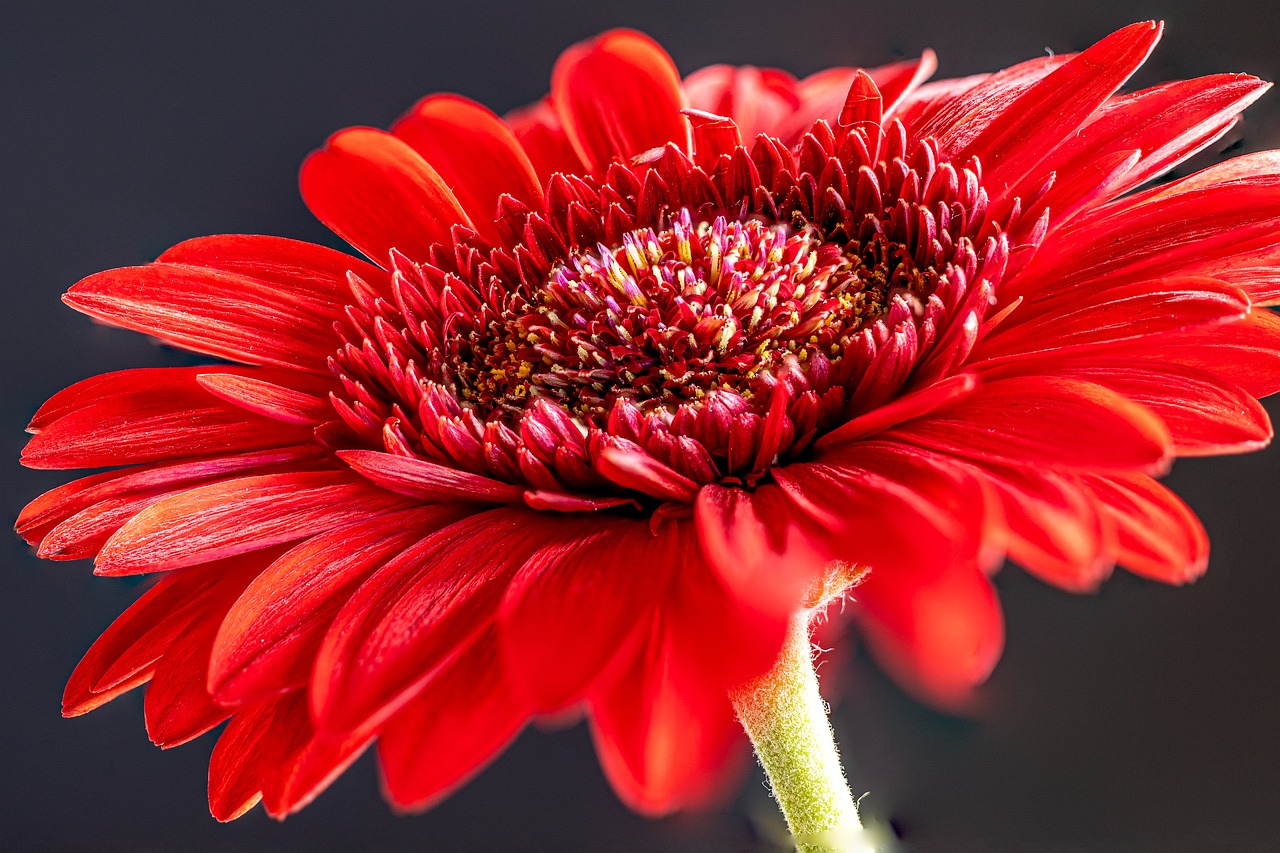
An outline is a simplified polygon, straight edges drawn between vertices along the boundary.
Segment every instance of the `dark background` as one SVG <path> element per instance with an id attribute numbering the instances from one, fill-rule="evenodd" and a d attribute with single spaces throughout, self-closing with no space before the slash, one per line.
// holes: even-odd
<path id="1" fill-rule="evenodd" d="M 944 77 L 991 70 L 1044 52 L 1076 50 L 1128 22 L 1154 17 L 1168 21 L 1167 37 L 1136 83 L 1225 71 L 1280 75 L 1280 23 L 1272 1 L 1012 3 L 659 2 L 365 3 L 186 3 L 0 4 L 0 453 L 2 519 L 66 476 L 17 468 L 23 425 L 41 401 L 72 381 L 106 370 L 183 362 L 137 335 L 97 327 L 60 304 L 59 295 L 77 279 L 103 268 L 146 262 L 182 238 L 221 232 L 270 233 L 334 243 L 298 200 L 295 167 L 333 130 L 351 124 L 386 126 L 423 93 L 459 91 L 502 111 L 542 95 L 556 53 L 573 42 L 619 23 L 644 28 L 666 45 L 684 73 L 715 61 L 777 65 L 802 74 L 835 64 L 875 65 L 935 47 Z M 1008 649 L 973 720 L 944 717 L 912 703 L 856 652 L 837 665 L 845 687 L 834 718 L 854 786 L 870 819 L 893 821 L 911 851 L 1280 851 L 1280 575 L 1272 548 L 1280 499 L 1280 450 L 1244 457 L 1180 462 L 1169 481 L 1202 517 L 1215 543 L 1210 573 L 1195 586 L 1175 591 L 1119 574 L 1096 596 L 1072 598 L 1009 568 L 998 578 L 1008 616 Z M 585 729 L 527 733 L 479 779 L 426 816 L 398 818 L 379 799 L 374 765 L 367 756 L 303 814 L 277 825 L 258 811 L 227 827 L 209 818 L 203 796 L 211 736 L 169 753 L 151 747 L 142 728 L 140 691 L 79 720 L 63 721 L 57 709 L 64 679 L 92 640 L 137 594 L 129 582 L 92 578 L 89 565 L 38 562 L 15 536 L 0 536 L 0 684 L 0 850 L 134 851 L 764 850 L 774 811 L 757 774 L 729 811 L 654 822 L 632 815 L 614 799 L 595 764 Z M 1280 94 L 1254 107 L 1237 138 L 1245 151 L 1280 146 Z"/>

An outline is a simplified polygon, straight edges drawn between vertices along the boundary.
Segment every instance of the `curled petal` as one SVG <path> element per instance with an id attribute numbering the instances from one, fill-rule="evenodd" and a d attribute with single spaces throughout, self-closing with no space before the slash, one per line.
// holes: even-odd
<path id="1" fill-rule="evenodd" d="M 470 226 L 469 218 L 441 176 L 405 142 L 384 132 L 368 128 L 352 128 L 331 136 L 325 148 L 312 154 L 304 163 L 300 177 L 301 191 L 308 206 L 321 221 L 375 262 L 386 263 L 393 248 L 417 260 L 428 260 L 431 244 L 448 241 L 452 225 Z"/>
<path id="2" fill-rule="evenodd" d="M 557 64 L 552 77 L 552 103 L 576 152 L 592 171 L 601 171 L 616 159 L 625 162 L 640 153 L 672 143 L 687 153 L 690 149 L 689 126 L 681 112 L 686 104 L 678 73 L 666 52 L 648 37 L 630 30 L 615 30 L 565 51 Z"/>
<path id="3" fill-rule="evenodd" d="M 491 111 L 468 99 L 452 95 L 434 95 L 422 100 L 393 126 L 392 133 L 412 146 L 452 189 L 460 204 L 484 235 L 491 238 L 498 236 L 492 225 L 501 195 L 508 194 L 524 204 L 536 206 L 542 202 L 542 189 L 528 157 L 510 129 Z"/>

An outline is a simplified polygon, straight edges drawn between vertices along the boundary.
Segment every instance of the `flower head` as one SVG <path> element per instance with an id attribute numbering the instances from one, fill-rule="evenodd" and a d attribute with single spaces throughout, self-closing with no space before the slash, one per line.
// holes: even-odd
<path id="1" fill-rule="evenodd" d="M 714 66 L 681 79 L 664 51 L 642 34 L 616 30 L 565 52 L 545 100 L 502 119 L 460 96 L 429 96 L 391 129 L 345 129 L 303 164 L 301 191 L 315 215 L 373 262 L 281 237 L 219 236 L 186 241 L 148 265 L 90 275 L 65 297 L 77 311 L 228 362 L 205 367 L 129 370 L 88 379 L 53 397 L 35 416 L 24 462 L 50 468 L 125 466 L 54 489 L 23 510 L 18 530 L 49 559 L 95 557 L 97 574 L 159 573 L 159 580 L 95 643 L 68 683 L 64 712 L 78 715 L 146 681 L 147 731 L 163 747 L 185 742 L 229 719 L 210 764 L 213 814 L 230 820 L 261 799 L 275 816 L 301 808 L 376 739 L 389 797 L 404 808 L 430 805 L 477 771 L 531 719 L 584 708 L 610 781 L 634 808 L 659 813 L 713 796 L 740 739 L 727 692 L 771 667 L 793 615 L 856 588 L 852 607 L 874 653 L 913 692 L 939 704 L 955 703 L 991 672 L 1003 644 L 1000 609 L 988 577 L 1006 554 L 1041 579 L 1070 590 L 1093 589 L 1115 565 L 1178 584 L 1204 571 L 1208 540 L 1191 511 L 1153 479 L 1177 456 L 1241 452 L 1266 445 L 1272 429 L 1256 398 L 1280 390 L 1280 322 L 1262 306 L 1280 298 L 1280 156 L 1251 154 L 1155 188 L 1137 190 L 1221 137 L 1267 85 L 1247 75 L 1221 75 L 1115 94 L 1153 48 L 1161 28 L 1149 22 L 1122 29 L 1080 54 L 1042 57 L 995 74 L 927 84 L 934 56 L 868 71 L 836 67 L 799 81 L 779 70 Z"/>

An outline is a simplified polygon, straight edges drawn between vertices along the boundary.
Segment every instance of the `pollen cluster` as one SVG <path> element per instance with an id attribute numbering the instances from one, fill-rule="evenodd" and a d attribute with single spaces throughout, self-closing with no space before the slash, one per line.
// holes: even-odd
<path id="1" fill-rule="evenodd" d="M 728 222 L 723 216 L 695 224 L 686 209 L 666 230 L 642 229 L 625 234 L 620 245 L 576 253 L 555 267 L 543 286 L 506 318 L 472 332 L 467 357 L 452 364 L 461 398 L 486 412 L 523 410 L 533 395 L 549 396 L 584 420 L 604 418 L 615 399 L 626 397 L 641 408 L 673 407 L 719 389 L 753 397 L 755 379 L 791 359 L 803 366 L 816 351 L 838 362 L 851 338 L 869 322 L 883 315 L 895 294 L 917 303 L 937 272 L 918 269 L 911 258 L 881 236 L 867 242 L 827 243 L 815 229 L 752 220 Z"/>

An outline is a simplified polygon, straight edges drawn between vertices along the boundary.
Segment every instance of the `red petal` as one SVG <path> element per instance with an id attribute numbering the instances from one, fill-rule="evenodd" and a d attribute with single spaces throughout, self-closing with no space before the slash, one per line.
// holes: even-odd
<path id="1" fill-rule="evenodd" d="M 532 165 L 512 131 L 492 112 L 471 100 L 454 95 L 433 95 L 422 100 L 392 127 L 392 133 L 409 144 L 443 179 L 482 234 L 492 241 L 498 235 L 492 224 L 501 194 L 508 194 L 532 208 L 540 207 L 542 200 L 541 187 Z"/>
<path id="2" fill-rule="evenodd" d="M 166 748 L 181 745 L 212 729 L 231 715 L 231 711 L 216 703 L 208 693 L 204 684 L 209 652 L 217 625 L 217 620 L 201 620 L 173 641 L 157 666 L 144 700 L 144 713 L 148 735 L 154 744 Z"/>
<path id="3" fill-rule="evenodd" d="M 382 292 L 390 293 L 389 275 L 381 269 L 345 253 L 314 244 L 278 237 L 254 235 L 216 235 L 191 239 L 178 244 L 164 252 L 157 260 L 163 263 L 205 268 L 241 275 L 269 285 L 285 294 L 311 301 L 344 304 L 351 299 L 347 273 L 353 273 Z"/>
<path id="4" fill-rule="evenodd" d="M 1155 280 L 1165 276 L 1185 275 L 1186 271 L 1229 256 L 1260 241 L 1273 239 L 1280 222 L 1280 158 L 1269 153 L 1242 157 L 1148 192 L 1134 195 L 1084 213 L 1050 238 L 1015 280 L 1002 287 L 1002 299 L 1036 293 L 1073 293 L 1086 284 L 1092 293 L 1116 281 Z"/>
<path id="5" fill-rule="evenodd" d="M 926 387 L 908 393 L 863 415 L 858 416 L 824 435 L 814 443 L 814 450 L 820 452 L 834 449 L 854 441 L 866 438 L 897 424 L 926 414 L 941 406 L 966 396 L 976 390 L 980 380 L 976 374 L 965 373 L 951 376 Z"/>
<path id="6" fill-rule="evenodd" d="M 513 739 L 530 715 L 530 709 L 514 695 L 504 675 L 495 632 L 490 630 L 440 671 L 413 700 L 387 721 L 380 734 L 378 750 L 386 792 L 398 808 L 418 810 L 432 807 L 473 777 Z"/>
<path id="7" fill-rule="evenodd" d="M 681 541 L 676 525 L 666 525 L 655 534 L 645 519 L 604 519 L 575 517 L 562 522 L 566 544 L 540 548 L 518 572 L 506 592 L 499 615 L 502 645 L 511 676 L 539 712 L 554 712 L 578 701 L 638 624 L 647 624 L 670 578 L 681 568 L 691 543 Z"/>
<path id="8" fill-rule="evenodd" d="M 986 481 L 992 485 L 1001 502 L 1008 555 L 1029 572 L 1044 581 L 1072 592 L 1094 591 L 1110 573 L 1112 566 L 1110 529 L 1103 522 L 1089 492 L 1074 479 L 1048 471 L 983 465 L 980 469 Z"/>
<path id="9" fill-rule="evenodd" d="M 796 91 L 796 82 L 793 76 L 780 70 L 748 66 L 713 65 L 696 71 L 684 80 L 683 88 L 691 108 L 730 118 L 740 131 L 742 138 L 752 140 L 760 133 L 777 134 L 801 103 Z"/>
<path id="10" fill-rule="evenodd" d="M 1263 397 L 1280 391 L 1280 318 L 1268 310 L 1254 310 L 1243 320 L 1222 326 L 1210 326 L 1163 337 L 1151 347 L 1151 354 L 1163 360 L 1198 368 L 1239 386 L 1254 397 Z"/>
<path id="11" fill-rule="evenodd" d="M 334 412 L 326 397 L 271 382 L 255 376 L 220 373 L 202 373 L 197 376 L 197 381 L 200 386 L 214 395 L 243 409 L 285 423 L 314 425 L 333 419 Z"/>
<path id="12" fill-rule="evenodd" d="M 415 458 L 374 451 L 349 450 L 337 452 L 340 458 L 363 476 L 383 487 L 399 494 L 430 501 L 453 500 L 502 503 L 517 503 L 523 500 L 523 488 L 476 474 Z"/>
<path id="13" fill-rule="evenodd" d="M 781 128 L 770 131 L 785 141 L 795 142 L 819 118 L 833 124 L 860 68 L 829 68 L 806 77 L 796 85 L 796 92 L 801 102 L 800 106 Z M 936 56 L 932 50 L 925 50 L 920 57 L 865 70 L 883 97 L 883 113 L 885 118 L 892 118 L 897 107 L 937 70 Z"/>
<path id="14" fill-rule="evenodd" d="M 305 691 L 300 691 L 279 728 L 276 737 L 292 736 L 280 762 L 280 770 L 265 780 L 263 795 L 264 806 L 268 814 L 279 819 L 300 810 L 310 803 L 358 759 L 371 742 L 370 736 L 332 737 L 315 730 L 308 715 Z"/>
<path id="15" fill-rule="evenodd" d="M 458 519 L 465 510 L 433 507 L 386 514 L 314 537 L 288 551 L 258 576 L 231 608 L 223 622 L 212 651 L 209 672 L 209 690 L 225 704 L 239 704 L 306 684 L 321 641 L 336 614 L 362 581 L 390 559 L 436 529 Z"/>
<path id="16" fill-rule="evenodd" d="M 1203 574 L 1208 562 L 1209 544 L 1207 535 L 1193 512 L 1174 494 L 1149 477 L 1142 475 L 1116 475 L 1107 477 L 1089 476 L 1085 480 L 1109 520 L 1116 529 L 1117 560 L 1135 574 L 1166 583 L 1180 585 L 1194 580 Z"/>
<path id="17" fill-rule="evenodd" d="M 660 499 L 689 503 L 697 496 L 697 484 L 653 457 L 641 448 L 626 440 L 607 437 L 592 460 L 595 470 L 612 482 L 626 489 L 631 489 Z"/>
<path id="18" fill-rule="evenodd" d="M 195 376 L 205 368 L 151 368 L 110 373 L 76 384 L 51 399 L 32 422 L 39 431 L 23 451 L 23 464 L 38 468 L 104 467 L 312 443 L 311 429 L 284 424 L 243 411 L 216 399 L 196 383 Z"/>
<path id="19" fill-rule="evenodd" d="M 1038 300 L 1018 306 L 1004 323 L 978 345 L 972 357 L 974 363 L 1021 357 L 1044 352 L 1060 353 L 1067 350 L 1138 339 L 1157 340 L 1161 336 L 1201 326 L 1219 324 L 1242 318 L 1249 312 L 1249 298 L 1238 289 L 1209 278 L 1170 278 L 1154 282 L 1130 283 L 1093 292 L 1069 291 L 1055 298 Z"/>
<path id="20" fill-rule="evenodd" d="M 892 118 L 895 109 L 934 73 L 937 67 L 937 58 L 935 52 L 926 48 L 919 58 L 906 60 L 870 69 L 866 72 L 879 90 L 883 99 L 883 112 L 886 118 Z"/>
<path id="21" fill-rule="evenodd" d="M 15 531 L 30 545 L 37 546 L 53 527 L 97 502 L 92 496 L 97 490 L 110 487 L 111 482 L 127 475 L 127 471 L 110 471 L 72 481 L 42 494 L 24 507 L 20 512 L 15 524 Z"/>
<path id="22" fill-rule="evenodd" d="M 986 561 L 996 558 L 995 548 L 986 541 L 996 535 L 981 484 L 951 458 L 915 447 L 880 441 L 856 444 L 817 463 L 801 463 L 773 470 L 774 478 L 789 496 L 827 531 L 831 558 L 852 566 L 887 573 L 913 570 L 913 566 Z"/>
<path id="23" fill-rule="evenodd" d="M 180 745 L 204 733 L 230 716 L 230 711 L 214 701 L 206 689 L 209 655 L 218 626 L 231 603 L 270 559 L 252 557 L 234 561 L 207 575 L 217 577 L 217 583 L 200 597 L 194 618 L 178 635 L 164 637 L 167 641 L 144 700 L 144 713 L 148 734 L 154 743 L 165 748 Z"/>
<path id="24" fill-rule="evenodd" d="M 281 819 L 309 803 L 361 754 L 369 740 L 335 741 L 317 738 L 310 719 L 305 691 L 296 691 L 278 699 L 268 700 L 236 714 L 220 739 L 210 763 L 210 805 L 215 817 L 221 820 L 233 820 L 253 805 L 260 795 L 268 814 Z"/>
<path id="25" fill-rule="evenodd" d="M 178 568 L 301 539 L 407 505 L 402 499 L 339 472 L 310 472 L 244 477 L 195 488 L 162 500 L 139 513 L 106 543 L 96 561 L 96 574 L 117 575 Z"/>
<path id="26" fill-rule="evenodd" d="M 1037 166 L 1107 100 L 1145 60 L 1159 39 L 1163 27 L 1153 21 L 1128 26 L 1103 39 L 1032 86 L 989 123 L 978 136 L 957 152 L 955 159 L 962 161 L 975 156 L 984 166 L 984 185 L 995 200 Z"/>
<path id="27" fill-rule="evenodd" d="M 277 709 L 276 701 L 267 701 L 235 714 L 219 738 L 210 758 L 208 780 L 208 794 L 210 810 L 214 818 L 221 822 L 228 822 L 238 818 L 250 810 L 261 798 L 261 779 L 272 770 L 271 728 Z"/>
<path id="28" fill-rule="evenodd" d="M 1239 288 L 1248 295 L 1254 306 L 1273 306 L 1280 302 L 1280 244 L 1272 234 L 1261 240 L 1259 244 L 1251 247 L 1238 246 L 1232 252 L 1209 257 L 1200 263 L 1189 262 L 1185 268 L 1187 272 L 1212 277 Z"/>
<path id="29" fill-rule="evenodd" d="M 305 691 L 297 691 L 263 704 L 269 709 L 269 730 L 261 737 L 259 754 L 251 757 L 252 764 L 241 765 L 241 772 L 256 776 L 241 783 L 245 788 L 256 783 L 268 815 L 280 819 L 302 808 L 316 797 L 361 754 L 368 744 L 368 738 L 352 740 L 331 740 L 317 736 L 311 721 Z"/>
<path id="30" fill-rule="evenodd" d="M 1172 436 L 1175 453 L 1180 456 L 1196 456 L 1248 452 L 1266 447 L 1273 435 L 1267 412 L 1252 396 L 1230 382 L 1205 371 L 1153 359 L 1083 357 L 1044 360 L 1043 372 L 1069 376 L 1101 385 L 1150 410 L 1160 418 Z"/>
<path id="31" fill-rule="evenodd" d="M 404 142 L 385 132 L 368 128 L 350 128 L 331 136 L 325 148 L 310 155 L 303 165 L 300 176 L 301 192 L 309 208 L 325 225 L 376 262 L 385 262 L 393 248 L 418 261 L 429 260 L 431 244 L 450 242 L 450 228 L 456 224 L 471 226 L 466 214 L 440 175 Z"/>
<path id="32" fill-rule="evenodd" d="M 1238 74 L 1221 74 L 1190 80 L 1173 82 L 1112 99 L 1079 132 L 1068 137 L 1053 153 L 1051 166 L 1062 176 L 1076 173 L 1110 153 L 1140 151 L 1140 160 L 1110 190 L 1111 195 L 1118 195 L 1144 183 L 1178 164 L 1201 148 L 1228 122 L 1268 89 L 1270 85 L 1248 75 Z M 1053 205 L 1053 227 L 1057 227 L 1064 209 L 1061 205 Z"/>
<path id="33" fill-rule="evenodd" d="M 104 473 L 76 480 L 48 492 L 28 504 L 19 515 L 15 529 L 31 544 L 38 544 L 58 525 L 101 502 L 129 496 L 165 494 L 213 478 L 255 469 L 277 466 L 315 464 L 322 455 L 318 446 L 300 446 L 162 465 L 145 466 Z"/>
<path id="34" fill-rule="evenodd" d="M 656 42 L 639 32 L 615 29 L 591 41 L 574 46 L 563 53 L 553 72 L 551 101 L 576 152 L 592 171 L 601 171 L 615 159 L 625 161 L 648 150 L 672 143 L 688 154 L 690 150 L 689 125 L 680 111 L 687 106 L 677 70 L 670 58 Z"/>
<path id="35" fill-rule="evenodd" d="M 318 654 L 311 689 L 311 701 L 321 730 L 348 737 L 371 732 L 412 697 L 437 667 L 473 640 L 492 620 L 509 579 L 545 539 L 546 517 L 533 511 L 502 508 L 472 516 L 428 536 L 380 569 L 356 591 L 333 622 Z"/>
<path id="36" fill-rule="evenodd" d="M 679 808 L 709 805 L 725 790 L 726 777 L 736 769 L 734 760 L 743 738 L 727 697 L 726 672 L 718 666 L 738 638 L 760 644 L 761 634 L 714 634 L 724 623 L 715 617 L 729 605 L 723 590 L 716 589 L 707 569 L 692 562 L 671 600 L 647 633 L 633 663 L 621 670 L 612 685 L 602 690 L 590 703 L 592 729 L 600 761 L 615 790 L 630 807 L 645 814 L 660 815 Z M 755 655 L 747 671 L 764 672 L 776 657 L 786 628 L 784 620 L 763 645 L 766 655 Z M 699 593 L 699 576 L 707 590 Z M 711 653 L 719 646 L 721 655 Z"/>
<path id="37" fill-rule="evenodd" d="M 803 607 L 809 594 L 820 582 L 827 565 L 836 557 L 813 520 L 795 506 L 776 485 L 766 484 L 752 491 L 709 484 L 700 490 L 696 504 L 696 520 L 699 539 L 706 558 L 733 593 L 754 606 L 787 617 Z"/>
<path id="38" fill-rule="evenodd" d="M 1024 93 L 1041 80 L 1072 59 L 1074 54 L 1062 54 L 1054 56 L 1044 56 L 1017 64 L 992 75 L 951 81 L 942 81 L 920 90 L 921 100 L 901 115 L 911 138 L 938 137 L 948 153 L 959 150 L 974 139 L 994 120 L 1000 116 Z"/>
<path id="39" fill-rule="evenodd" d="M 182 632 L 199 611 L 192 602 L 199 602 L 217 583 L 216 573 L 197 570 L 190 573 L 165 576 L 116 619 L 93 644 L 72 673 L 65 690 L 63 700 L 63 716 L 80 716 L 118 694 L 102 695 L 119 687 L 131 688 L 150 678 L 152 669 L 174 638 Z"/>
<path id="40" fill-rule="evenodd" d="M 178 347 L 246 363 L 287 367 L 315 373 L 327 373 L 326 359 L 338 346 L 332 323 L 340 316 L 340 303 L 307 297 L 281 289 L 278 285 L 227 272 L 167 263 L 107 270 L 79 281 L 63 298 L 74 309 L 109 324 L 152 335 Z"/>
<path id="41" fill-rule="evenodd" d="M 1003 646 L 1004 628 L 999 603 L 986 575 L 974 565 L 960 563 L 918 567 L 913 571 L 894 574 L 872 572 L 864 583 L 857 588 L 854 596 L 862 628 L 877 659 L 904 687 L 923 700 L 949 710 L 962 706 L 974 687 L 986 679 L 997 662 Z"/>
<path id="42" fill-rule="evenodd" d="M 587 170 L 571 144 L 547 98 L 525 107 L 508 113 L 504 118 L 527 153 L 541 182 L 545 184 L 552 174 L 559 172 L 570 174 L 584 174 Z"/>
<path id="43" fill-rule="evenodd" d="M 985 382 L 974 394 L 928 415 L 893 428 L 883 436 L 967 458 L 1064 468 L 1145 469 L 1160 468 L 1166 461 L 1171 439 L 1162 422 L 1147 410 L 1096 384 L 1058 377 L 1026 376 Z"/>
<path id="44" fill-rule="evenodd" d="M 41 542 L 37 554 L 40 558 L 55 560 L 74 560 L 94 557 L 110 537 L 139 512 L 162 499 L 169 493 L 167 489 L 147 493 L 106 499 L 74 515 L 51 529 Z"/>

